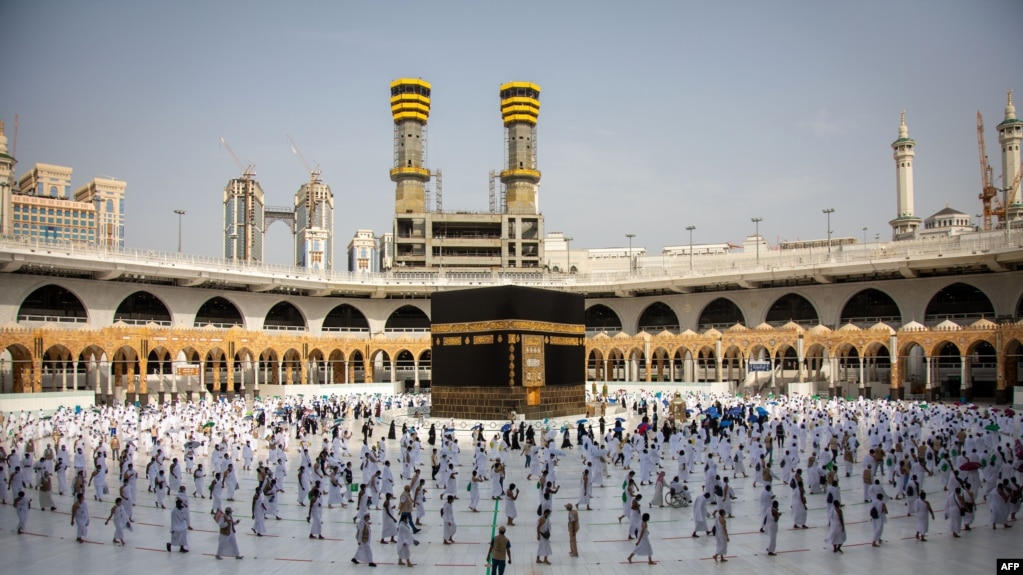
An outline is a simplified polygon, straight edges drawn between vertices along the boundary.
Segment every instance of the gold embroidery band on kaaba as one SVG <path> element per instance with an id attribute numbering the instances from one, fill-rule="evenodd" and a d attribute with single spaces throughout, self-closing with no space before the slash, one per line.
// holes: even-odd
<path id="1" fill-rule="evenodd" d="M 527 331 L 585 336 L 585 324 L 567 324 L 548 322 L 524 320 L 494 320 L 489 321 L 442 324 L 431 324 L 431 332 L 435 334 L 447 334 L 504 331 Z"/>

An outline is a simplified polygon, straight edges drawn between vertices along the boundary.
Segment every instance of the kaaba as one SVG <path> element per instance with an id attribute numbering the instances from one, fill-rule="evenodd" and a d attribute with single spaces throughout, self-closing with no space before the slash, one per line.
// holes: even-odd
<path id="1" fill-rule="evenodd" d="M 467 419 L 506 419 L 513 410 L 531 420 L 585 413 L 585 344 L 584 299 L 582 295 L 515 286 L 485 288 L 439 292 L 431 296 L 432 388 L 431 412 L 433 416 Z"/>

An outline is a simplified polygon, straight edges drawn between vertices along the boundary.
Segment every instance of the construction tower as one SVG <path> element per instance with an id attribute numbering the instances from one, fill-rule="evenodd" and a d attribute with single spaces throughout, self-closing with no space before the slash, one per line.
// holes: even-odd
<path id="1" fill-rule="evenodd" d="M 426 126 L 430 110 L 431 84 L 420 79 L 400 78 L 390 84 L 391 97 L 390 101 L 394 127 L 394 165 L 390 172 L 390 178 L 396 184 L 395 193 L 395 214 L 420 213 L 427 211 L 425 189 L 425 184 L 430 180 L 431 174 L 425 166 L 427 144 L 426 139 Z"/>
<path id="2" fill-rule="evenodd" d="M 505 140 L 507 163 L 499 178 L 506 188 L 506 196 L 507 214 L 538 214 L 538 186 L 541 175 L 537 169 L 536 152 L 536 128 L 540 106 L 539 98 L 540 86 L 529 82 L 510 82 L 500 86 L 500 101 L 501 113 L 505 128 Z"/>

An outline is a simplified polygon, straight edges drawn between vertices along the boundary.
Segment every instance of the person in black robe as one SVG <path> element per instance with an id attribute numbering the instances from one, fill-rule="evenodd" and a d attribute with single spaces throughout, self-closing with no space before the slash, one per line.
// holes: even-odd
<path id="1" fill-rule="evenodd" d="M 392 419 L 390 423 L 389 430 L 387 435 L 388 439 L 392 440 L 396 439 L 396 425 L 394 420 Z"/>
<path id="2" fill-rule="evenodd" d="M 436 444 L 436 429 L 435 424 L 431 423 L 431 425 L 428 431 L 428 444 L 432 446 Z"/>

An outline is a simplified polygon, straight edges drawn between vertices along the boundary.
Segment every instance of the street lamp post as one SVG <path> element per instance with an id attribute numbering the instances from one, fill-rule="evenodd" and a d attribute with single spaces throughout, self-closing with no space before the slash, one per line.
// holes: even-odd
<path id="1" fill-rule="evenodd" d="M 863 236 L 863 242 L 865 245 L 866 241 L 866 233 L 868 229 L 866 226 L 862 228 Z"/>
<path id="2" fill-rule="evenodd" d="M 686 227 L 686 229 L 689 233 L 689 262 L 690 272 L 694 271 L 693 270 L 693 232 L 697 227 L 693 225 L 691 225 Z"/>
<path id="3" fill-rule="evenodd" d="M 571 273 L 570 254 L 570 242 L 575 238 L 571 237 L 566 237 L 564 238 L 566 245 L 566 273 Z"/>
<path id="4" fill-rule="evenodd" d="M 829 258 L 830 260 L 831 248 L 831 236 L 832 232 L 830 224 L 830 218 L 831 214 L 835 212 L 835 208 L 827 208 L 822 210 L 822 213 L 826 214 L 827 218 L 827 232 L 828 250 Z"/>
<path id="5" fill-rule="evenodd" d="M 750 219 L 755 225 L 756 258 L 756 262 L 759 267 L 759 248 L 760 242 L 759 227 L 759 223 L 764 219 L 761 217 L 754 217 Z"/>
<path id="6" fill-rule="evenodd" d="M 175 208 L 174 213 L 178 215 L 178 233 L 177 252 L 180 254 L 182 251 L 182 217 L 186 214 L 186 210 L 176 209 Z"/>
<path id="7" fill-rule="evenodd" d="M 629 272 L 631 277 L 633 270 L 633 260 L 632 243 L 632 239 L 637 235 L 634 233 L 627 233 L 625 234 L 629 241 Z"/>

